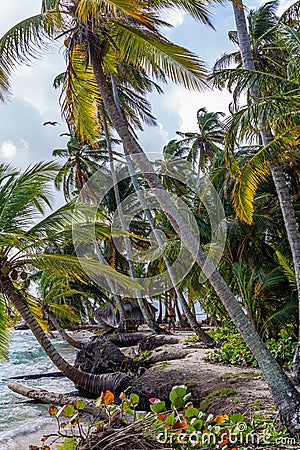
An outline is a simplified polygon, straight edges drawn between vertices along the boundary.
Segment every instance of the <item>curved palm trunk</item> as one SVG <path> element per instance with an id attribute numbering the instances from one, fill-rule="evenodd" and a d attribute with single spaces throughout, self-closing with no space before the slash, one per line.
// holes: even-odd
<path id="1" fill-rule="evenodd" d="M 114 299 L 118 308 L 119 312 L 119 329 L 121 332 L 124 331 L 124 326 L 125 314 L 124 310 L 123 305 L 119 296 L 114 293 L 114 287 L 112 281 L 108 278 L 105 277 L 110 289 L 113 293 Z M 80 164 L 78 160 L 76 158 L 76 186 L 78 190 L 78 192 L 81 192 L 87 180 L 84 174 L 80 168 Z M 103 258 L 101 259 L 100 253 L 97 245 L 95 245 L 97 254 L 99 259 L 101 263 L 105 263 Z M 104 327 L 105 329 L 105 323 L 100 317 L 99 322 L 100 320 L 100 325 Z"/>
<path id="2" fill-rule="evenodd" d="M 65 341 L 67 342 L 72 346 L 77 349 L 81 349 L 82 347 L 82 343 L 72 338 L 59 324 L 54 315 L 49 312 L 44 313 L 46 314 L 47 319 L 51 322 L 54 327 Z"/>
<path id="3" fill-rule="evenodd" d="M 167 257 L 163 254 L 163 259 L 173 287 L 178 300 L 190 326 L 197 336 L 198 336 L 199 340 L 209 344 L 211 344 L 215 341 L 205 332 L 197 321 L 195 315 L 193 315 L 184 296 L 177 286 L 176 274 L 174 272 L 172 265 Z M 126 146 L 124 146 L 124 151 L 129 173 L 131 179 L 140 204 L 144 210 L 151 229 L 158 245 L 163 247 L 164 243 L 162 237 L 156 228 L 152 214 L 149 208 L 142 189 L 137 178 L 134 168 L 132 160 Z M 118 95 L 115 82 L 114 77 L 111 77 L 112 81 L 113 93 L 115 103 L 119 113 L 123 117 L 123 116 L 119 102 Z"/>
<path id="4" fill-rule="evenodd" d="M 208 278 L 223 303 L 235 325 L 256 358 L 270 389 L 284 424 L 290 431 L 295 432 L 300 431 L 300 395 L 272 356 L 246 316 L 239 303 L 230 290 L 222 277 L 200 246 L 197 240 L 173 202 L 169 194 L 164 188 L 158 176 L 153 170 L 152 166 L 139 144 L 129 131 L 126 123 L 115 105 L 112 93 L 106 79 L 96 51 L 91 50 L 91 62 L 99 90 L 106 110 L 113 125 L 133 159 L 140 169 L 161 206 L 176 232 L 180 234 L 183 243 L 201 267 L 207 269 Z"/>
<path id="5" fill-rule="evenodd" d="M 9 298 L 19 312 L 42 347 L 47 355 L 59 370 L 77 386 L 78 386 L 82 389 L 95 395 L 100 395 L 102 391 L 110 390 L 117 396 L 129 386 L 132 385 L 132 380 L 125 373 L 117 372 L 112 374 L 96 375 L 83 372 L 75 368 L 63 359 L 39 325 L 28 308 L 25 299 L 21 293 L 15 289 L 11 281 L 8 277 L 0 276 L 0 288 L 2 293 Z"/>
<path id="6" fill-rule="evenodd" d="M 178 288 L 175 274 L 171 264 L 168 258 L 163 254 L 163 260 L 165 264 L 178 300 L 185 315 L 186 315 L 188 322 L 192 329 L 201 341 L 211 344 L 215 341 L 205 332 L 203 330 L 192 313 L 184 296 Z M 152 214 L 148 207 L 147 203 L 137 179 L 135 175 L 134 170 L 130 156 L 124 147 L 125 152 L 125 156 L 127 152 L 127 156 L 126 160 L 128 164 L 129 172 L 136 192 L 140 203 L 144 210 L 151 229 L 158 245 L 163 246 L 164 243 L 160 234 L 155 227 L 155 226 Z"/>
<path id="7" fill-rule="evenodd" d="M 275 155 L 271 154 L 268 162 L 278 198 L 283 218 L 292 255 L 294 269 L 296 277 L 297 290 L 298 294 L 298 312 L 299 316 L 298 321 L 298 342 L 294 357 L 292 369 L 292 376 L 295 383 L 300 385 L 300 235 L 295 213 L 290 197 L 289 189 L 285 177 L 284 172 L 278 163 L 274 158 Z M 239 7 L 236 3 L 233 2 L 233 7 L 235 18 L 240 50 L 244 68 L 250 70 L 255 70 L 255 65 L 253 59 L 243 6 Z M 261 128 L 260 132 L 264 146 L 271 143 L 273 139 L 272 132 L 265 127 L 265 119 L 261 124 Z M 259 97 L 259 92 L 258 85 L 254 84 L 252 91 L 253 100 L 256 101 Z"/>
<path id="8" fill-rule="evenodd" d="M 116 204 L 120 219 L 121 226 L 124 231 L 126 231 L 126 225 L 121 204 L 120 193 L 119 194 L 118 182 L 115 170 L 113 154 L 107 125 L 107 121 L 104 109 L 102 109 L 102 119 L 108 151 L 109 157 L 110 168 L 112 176 L 114 192 L 115 196 Z M 154 332 L 159 332 L 159 326 L 155 322 L 151 316 L 149 310 L 145 304 L 144 299 L 141 297 L 140 292 L 137 292 L 137 300 L 139 307 L 146 322 L 150 329 Z M 124 241 L 126 250 L 128 257 L 128 261 L 130 273 L 133 280 L 136 279 L 136 273 L 133 261 L 133 257 L 132 253 L 131 244 L 128 237 L 124 235 Z"/>

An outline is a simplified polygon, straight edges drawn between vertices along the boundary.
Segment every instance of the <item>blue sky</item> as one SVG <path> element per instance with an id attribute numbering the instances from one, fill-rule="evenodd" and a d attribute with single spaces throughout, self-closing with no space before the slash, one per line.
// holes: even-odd
<path id="1" fill-rule="evenodd" d="M 59 93 L 53 89 L 52 84 L 54 77 L 64 69 L 63 51 L 58 47 L 51 54 L 33 63 L 31 67 L 23 67 L 17 70 L 12 83 L 13 96 L 10 102 L 0 105 L 0 160 L 24 168 L 29 164 L 40 160 L 51 159 L 52 149 L 64 146 L 66 139 L 58 136 L 67 130 L 61 118 L 58 101 Z M 213 91 L 207 91 L 202 93 L 190 92 L 171 83 L 164 87 L 165 94 L 159 96 L 153 93 L 150 97 L 154 113 L 158 120 L 159 126 L 155 128 L 147 128 L 140 136 L 141 142 L 147 152 L 153 157 L 160 154 L 162 147 L 170 140 L 176 137 L 175 131 L 196 131 L 196 113 L 199 108 L 205 106 L 211 111 L 223 111 L 227 114 L 230 97 L 227 92 Z M 227 31 L 234 29 L 233 15 L 231 5 L 219 5 L 211 8 L 214 23 L 215 31 L 195 21 L 188 16 L 176 11 L 169 12 L 165 18 L 176 26 L 166 31 L 166 35 L 169 39 L 188 48 L 198 55 L 210 66 L 223 53 L 233 48 L 227 38 Z M 40 2 L 36 0 L 2 0 L 0 26 L 1 35 L 21 19 L 39 12 Z M 245 1 L 247 8 L 253 8 L 265 3 L 259 0 Z M 60 123 L 57 127 L 43 126 L 43 121 L 54 120 Z M 281 11 L 292 2 L 288 0 L 283 0 L 280 7 Z"/>

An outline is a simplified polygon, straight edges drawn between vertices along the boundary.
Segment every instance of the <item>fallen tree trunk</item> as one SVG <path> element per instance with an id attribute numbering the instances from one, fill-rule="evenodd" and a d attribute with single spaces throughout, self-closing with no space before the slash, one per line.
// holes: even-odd
<path id="1" fill-rule="evenodd" d="M 70 403 L 75 405 L 78 400 L 82 400 L 85 404 L 85 406 L 83 410 L 87 413 L 100 417 L 102 413 L 99 408 L 95 405 L 95 401 L 86 399 L 82 397 L 56 393 L 30 386 L 20 383 L 12 381 L 7 384 L 8 388 L 14 392 L 35 400 L 39 401 L 43 403 L 54 404 L 60 406 Z"/>

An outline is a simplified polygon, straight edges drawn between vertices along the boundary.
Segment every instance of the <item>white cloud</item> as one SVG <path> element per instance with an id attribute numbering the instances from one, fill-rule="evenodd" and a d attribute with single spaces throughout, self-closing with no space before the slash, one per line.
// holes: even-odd
<path id="1" fill-rule="evenodd" d="M 162 123 L 158 122 L 157 127 L 146 127 L 142 133 L 139 133 L 140 137 L 140 141 L 142 146 L 146 152 L 150 160 L 154 161 L 161 158 L 163 148 L 168 142 L 170 140 L 168 131 L 164 127 Z"/>
<path id="2" fill-rule="evenodd" d="M 226 91 L 220 91 L 216 90 L 212 91 L 208 91 L 201 93 L 190 92 L 180 87 L 174 87 L 165 99 L 168 103 L 168 107 L 177 112 L 180 120 L 180 127 L 178 131 L 193 131 L 197 129 L 196 114 L 199 108 L 206 107 L 208 111 L 217 112 L 223 112 L 228 115 L 228 106 L 232 99 L 231 95 Z"/>
<path id="3" fill-rule="evenodd" d="M 0 150 L 0 157 L 6 159 L 17 167 L 23 166 L 24 167 L 28 165 L 30 161 L 30 145 L 25 139 L 21 138 L 17 138 L 16 140 L 7 140 L 3 141 Z"/>
<path id="4" fill-rule="evenodd" d="M 2 157 L 7 158 L 14 158 L 14 157 L 16 154 L 17 150 L 16 146 L 12 141 L 8 140 L 8 141 L 3 142 L 0 152 Z"/>
<path id="5" fill-rule="evenodd" d="M 175 27 L 177 27 L 183 24 L 186 13 L 177 9 L 169 9 L 161 15 L 161 19 L 165 21 Z"/>

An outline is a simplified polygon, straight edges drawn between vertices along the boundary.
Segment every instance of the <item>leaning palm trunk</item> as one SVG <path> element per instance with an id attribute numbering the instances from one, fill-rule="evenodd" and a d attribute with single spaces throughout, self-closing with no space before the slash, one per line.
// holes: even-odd
<path id="1" fill-rule="evenodd" d="M 195 260 L 204 271 L 228 312 L 235 325 L 256 358 L 268 384 L 280 413 L 283 423 L 293 432 L 300 431 L 300 395 L 268 350 L 248 319 L 237 300 L 218 271 L 202 249 L 198 241 L 171 199 L 170 195 L 164 188 L 147 157 L 138 143 L 128 129 L 127 123 L 119 113 L 114 101 L 112 93 L 108 84 L 96 49 L 91 49 L 91 61 L 93 70 L 104 105 L 112 123 L 130 154 L 141 171 L 176 232 L 180 234 L 183 243 Z"/>
<path id="2" fill-rule="evenodd" d="M 8 277 L 0 276 L 0 287 L 1 293 L 5 295 L 14 305 L 48 356 L 57 368 L 68 378 L 83 390 L 95 395 L 100 395 L 102 391 L 110 390 L 117 396 L 132 383 L 130 378 L 125 373 L 117 372 L 112 374 L 96 375 L 83 372 L 75 368 L 62 358 L 53 345 L 50 340 L 43 331 L 31 313 L 27 306 L 26 301 L 22 294 L 15 289 L 11 281 Z"/>
<path id="3" fill-rule="evenodd" d="M 65 331 L 60 325 L 53 314 L 49 312 L 46 312 L 45 314 L 47 318 L 65 341 L 75 348 L 77 349 L 81 349 L 82 347 L 82 343 L 76 340 Z"/>
<path id="4" fill-rule="evenodd" d="M 184 296 L 178 288 L 175 274 L 172 266 L 168 258 L 163 254 L 163 259 L 173 287 L 182 309 L 192 329 L 198 337 L 200 341 L 211 344 L 215 341 L 201 328 L 201 327 L 192 313 Z M 148 221 L 156 241 L 159 246 L 163 246 L 164 244 L 162 237 L 155 227 L 154 220 L 136 175 L 132 160 L 126 146 L 124 146 L 124 151 L 129 173 L 131 179 L 140 204 L 145 212 Z M 111 77 L 113 90 L 114 100 L 120 115 L 124 117 L 121 110 L 116 87 L 114 77 Z"/>
<path id="5" fill-rule="evenodd" d="M 276 159 L 273 153 L 268 162 L 278 198 L 283 218 L 292 255 L 293 263 L 296 279 L 298 298 L 298 312 L 299 316 L 298 323 L 298 342 L 293 360 L 292 373 L 293 380 L 296 384 L 300 384 L 300 235 L 294 209 L 290 197 L 289 189 L 282 169 Z M 244 68 L 248 70 L 255 70 L 255 66 L 252 54 L 245 16 L 243 7 L 233 2 L 233 6 L 240 49 Z M 261 124 L 261 128 L 260 132 L 264 146 L 269 145 L 273 140 L 272 132 L 266 126 L 266 122 L 264 119 Z M 251 91 L 254 102 L 259 99 L 259 89 L 256 82 Z"/>
<path id="6" fill-rule="evenodd" d="M 163 259 L 168 273 L 177 297 L 179 301 L 184 314 L 185 314 L 190 325 L 192 329 L 201 341 L 205 342 L 210 344 L 214 342 L 212 338 L 206 333 L 203 330 L 192 313 L 185 298 L 182 293 L 178 288 L 175 274 L 171 264 L 168 258 L 163 255 Z M 155 226 L 152 214 L 148 207 L 147 203 L 134 172 L 132 161 L 126 149 L 124 147 L 127 164 L 128 164 L 129 172 L 131 178 L 140 203 L 144 210 L 151 229 L 158 245 L 163 246 L 164 243 L 162 239 Z"/>
<path id="7" fill-rule="evenodd" d="M 126 230 L 126 225 L 123 213 L 118 185 L 118 182 L 115 170 L 114 163 L 113 154 L 110 141 L 109 136 L 106 118 L 104 109 L 102 109 L 102 118 L 103 126 L 105 134 L 109 157 L 110 168 L 112 176 L 116 205 L 119 214 L 121 226 L 124 231 Z M 159 332 L 159 327 L 152 318 L 147 307 L 144 302 L 144 300 L 141 296 L 139 291 L 137 291 L 137 300 L 139 307 L 146 322 L 150 329 L 155 332 Z M 132 279 L 136 279 L 136 273 L 134 265 L 133 260 L 131 245 L 128 237 L 124 235 L 124 240 L 126 251 L 128 256 L 128 260 L 129 268 Z"/>

